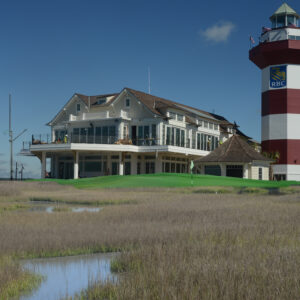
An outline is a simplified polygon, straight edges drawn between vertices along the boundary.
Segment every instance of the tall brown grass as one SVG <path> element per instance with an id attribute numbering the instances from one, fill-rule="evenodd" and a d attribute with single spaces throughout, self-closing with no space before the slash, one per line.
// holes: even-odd
<path id="1" fill-rule="evenodd" d="M 19 202 L 32 197 L 48 197 L 71 201 L 73 196 L 79 201 L 83 200 L 96 201 L 107 199 L 120 203 L 122 199 L 135 200 L 129 205 L 121 205 L 107 206 L 98 213 L 80 213 L 62 212 L 50 214 L 24 211 L 16 212 L 6 212 L 0 215 L 0 255 L 35 256 L 55 255 L 74 253 L 74 249 L 87 252 L 119 249 L 123 250 L 122 255 L 113 263 L 114 269 L 122 273 L 118 284 L 98 283 L 77 297 L 84 299 L 298 299 L 300 288 L 300 199 L 299 194 L 280 196 L 197 193 L 168 189 L 79 191 L 69 188 L 60 190 L 56 189 L 47 191 L 47 184 L 42 190 L 36 191 L 26 186 L 17 197 Z"/>

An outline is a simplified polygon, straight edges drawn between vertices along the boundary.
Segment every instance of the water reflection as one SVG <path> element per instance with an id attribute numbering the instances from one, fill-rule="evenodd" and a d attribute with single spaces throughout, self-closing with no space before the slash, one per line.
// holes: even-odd
<path id="1" fill-rule="evenodd" d="M 34 206 L 29 209 L 29 211 L 38 212 L 43 212 L 52 213 L 56 211 L 68 211 L 77 213 L 84 212 L 98 212 L 102 209 L 104 208 L 100 207 L 71 207 L 63 206 L 59 207 L 53 206 Z"/>
<path id="2" fill-rule="evenodd" d="M 110 260 L 115 254 L 94 254 L 90 255 L 85 255 L 54 258 L 48 258 L 25 260 L 23 262 L 24 267 L 29 270 L 42 275 L 45 276 L 45 280 L 41 284 L 37 290 L 30 295 L 21 297 L 20 300 L 57 300 L 65 296 L 73 297 L 77 293 L 79 293 L 82 289 L 87 288 L 89 283 L 96 280 L 100 280 L 104 281 L 107 280 L 116 281 L 116 276 L 111 273 L 110 268 Z"/>

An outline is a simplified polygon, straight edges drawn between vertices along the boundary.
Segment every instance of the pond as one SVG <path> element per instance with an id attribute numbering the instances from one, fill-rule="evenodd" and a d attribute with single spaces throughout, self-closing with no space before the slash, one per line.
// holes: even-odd
<path id="1" fill-rule="evenodd" d="M 83 289 L 87 288 L 90 283 L 96 280 L 104 281 L 108 280 L 116 282 L 117 277 L 110 272 L 110 261 L 117 253 L 112 253 L 110 254 L 97 254 L 73 256 L 53 258 L 47 258 L 24 260 L 22 262 L 24 268 L 41 275 L 45 277 L 45 279 L 37 289 L 30 294 L 19 298 L 22 300 L 58 300 L 65 296 L 72 297 Z"/>
<path id="2" fill-rule="evenodd" d="M 98 212 L 102 209 L 104 208 L 100 207 L 77 207 L 59 206 L 34 206 L 29 208 L 29 211 L 36 212 L 43 212 L 52 213 L 56 211 L 66 211 L 78 213 L 83 212 Z"/>

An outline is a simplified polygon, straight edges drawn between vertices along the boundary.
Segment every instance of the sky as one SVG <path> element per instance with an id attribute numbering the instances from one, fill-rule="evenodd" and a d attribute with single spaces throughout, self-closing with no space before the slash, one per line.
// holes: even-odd
<path id="1" fill-rule="evenodd" d="M 50 128 L 46 125 L 59 111 L 75 92 L 91 95 L 119 92 L 126 87 L 148 92 L 148 67 L 151 73 L 151 94 L 182 103 L 224 116 L 231 122 L 236 122 L 244 133 L 259 141 L 261 121 L 260 115 L 261 87 L 261 78 L 260 71 L 248 58 L 250 44 L 249 39 L 250 34 L 257 43 L 262 26 L 270 26 L 269 18 L 283 2 L 279 0 L 265 1 L 242 1 L 156 0 L 52 0 L 50 1 L 18 0 L 0 1 L 0 34 L 1 38 L 0 57 L 0 178 L 9 176 L 8 94 L 12 95 L 12 116 L 14 136 L 26 129 L 28 130 L 14 142 L 14 161 L 24 165 L 24 177 L 40 177 L 40 162 L 38 158 L 19 156 L 23 141 L 31 141 L 31 134 L 50 134 Z M 291 0 L 287 3 L 300 13 L 300 2 L 295 0 Z"/>

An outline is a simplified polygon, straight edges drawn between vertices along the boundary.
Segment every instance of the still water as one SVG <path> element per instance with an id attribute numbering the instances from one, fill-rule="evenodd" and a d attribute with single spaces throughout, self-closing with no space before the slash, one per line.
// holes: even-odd
<path id="1" fill-rule="evenodd" d="M 70 212 L 80 213 L 81 212 L 98 212 L 104 208 L 101 207 L 66 207 L 64 208 L 68 208 Z M 55 212 L 55 207 L 53 206 L 34 206 L 29 209 L 29 211 L 38 212 L 44 212 L 51 213 Z M 63 208 L 62 206 L 61 208 Z"/>
<path id="2" fill-rule="evenodd" d="M 93 254 L 91 255 L 72 256 L 55 258 L 46 258 L 26 260 L 23 261 L 23 266 L 27 269 L 36 273 L 40 274 L 46 278 L 44 280 L 38 288 L 29 295 L 24 296 L 19 299 L 24 300 L 57 300 L 65 296 L 73 297 L 77 293 L 79 293 L 82 289 L 87 288 L 90 283 L 96 280 L 106 281 L 105 280 L 115 281 L 117 280 L 116 276 L 111 273 L 110 268 L 110 260 L 117 254 Z"/>

